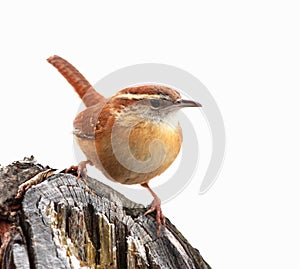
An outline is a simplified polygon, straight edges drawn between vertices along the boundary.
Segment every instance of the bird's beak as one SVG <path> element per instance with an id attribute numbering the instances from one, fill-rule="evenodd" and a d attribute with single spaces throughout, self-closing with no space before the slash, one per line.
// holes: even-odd
<path id="1" fill-rule="evenodd" d="M 195 101 L 190 100 L 178 99 L 177 99 L 175 103 L 174 102 L 173 107 L 179 108 L 190 107 L 201 107 L 203 106 L 199 103 Z"/>
<path id="2" fill-rule="evenodd" d="M 178 110 L 182 108 L 189 107 L 201 107 L 203 106 L 199 103 L 195 101 L 190 100 L 178 99 L 173 103 L 169 104 L 166 106 L 161 108 L 161 110 L 168 111 L 174 111 Z"/>

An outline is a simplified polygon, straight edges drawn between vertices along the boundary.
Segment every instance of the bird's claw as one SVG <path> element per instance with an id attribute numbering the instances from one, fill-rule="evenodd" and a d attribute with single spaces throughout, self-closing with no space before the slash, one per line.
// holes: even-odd
<path id="1" fill-rule="evenodd" d="M 66 170 L 67 173 L 72 172 L 77 172 L 77 179 L 83 178 L 81 179 L 85 180 L 87 177 L 87 169 L 86 165 L 89 164 L 89 165 L 93 165 L 94 164 L 90 161 L 88 160 L 86 161 L 82 161 L 76 166 L 72 166 L 67 169 Z"/>
<path id="2" fill-rule="evenodd" d="M 65 170 L 66 173 L 75 172 L 77 173 L 77 179 L 81 179 L 84 183 L 86 187 L 87 190 L 91 193 L 95 194 L 95 192 L 91 190 L 87 182 L 87 177 L 88 179 L 87 173 L 87 169 L 86 165 L 89 164 L 89 165 L 93 165 L 94 164 L 90 161 L 89 160 L 85 161 L 81 161 L 77 166 L 72 166 Z"/>
<path id="3" fill-rule="evenodd" d="M 81 179 L 79 178 L 86 179 L 87 177 L 87 172 L 86 163 L 81 162 L 78 164 L 77 173 L 77 179 Z"/>
<path id="4" fill-rule="evenodd" d="M 154 199 L 149 210 L 147 210 L 144 214 L 145 216 L 155 211 L 156 211 L 156 221 L 158 226 L 157 230 L 157 234 L 160 235 L 161 227 L 162 224 L 165 228 L 166 226 L 166 222 L 165 217 L 162 212 L 161 206 L 161 202 L 160 199 Z"/>

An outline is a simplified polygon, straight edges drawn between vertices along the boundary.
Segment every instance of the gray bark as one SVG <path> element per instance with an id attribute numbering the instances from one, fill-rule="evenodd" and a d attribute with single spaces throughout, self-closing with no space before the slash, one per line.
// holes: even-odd
<path id="1" fill-rule="evenodd" d="M 22 161 L 0 168 L 0 262 L 1 268 L 151 268 L 180 268 L 210 269 L 210 267 L 204 260 L 197 249 L 193 248 L 182 235 L 167 218 L 167 227 L 162 229 L 161 234 L 157 235 L 157 226 L 154 215 L 144 216 L 145 207 L 130 200 L 106 185 L 92 178 L 87 178 L 86 182 L 77 179 L 74 175 L 54 170 L 36 163 L 33 158 L 26 158 Z"/>

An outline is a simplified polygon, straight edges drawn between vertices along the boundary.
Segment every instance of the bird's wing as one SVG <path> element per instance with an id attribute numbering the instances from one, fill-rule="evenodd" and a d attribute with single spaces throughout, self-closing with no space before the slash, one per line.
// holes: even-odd
<path id="1" fill-rule="evenodd" d="M 103 104 L 96 104 L 96 105 L 88 107 L 77 115 L 73 123 L 74 129 L 73 134 L 79 137 L 89 139 L 94 139 L 97 126 L 99 122 L 99 116 L 104 106 Z"/>

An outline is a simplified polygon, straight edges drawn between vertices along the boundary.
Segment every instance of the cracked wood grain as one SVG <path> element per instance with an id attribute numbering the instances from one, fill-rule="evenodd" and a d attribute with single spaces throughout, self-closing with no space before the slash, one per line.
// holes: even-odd
<path id="1" fill-rule="evenodd" d="M 2 219 L 5 223 L 3 230 L 5 234 L 6 241 L 1 240 L 1 250 L 3 254 L 0 260 L 1 268 L 148 268 L 209 269 L 210 267 L 204 260 L 197 249 L 192 247 L 171 222 L 167 218 L 167 228 L 163 229 L 161 235 L 157 237 L 157 229 L 154 215 L 144 217 L 145 207 L 132 201 L 99 181 L 91 178 L 87 179 L 88 188 L 83 181 L 70 174 L 62 173 L 53 174 L 37 185 L 31 185 L 22 198 L 15 199 L 19 185 L 31 179 L 39 173 L 48 169 L 36 164 L 33 160 L 27 160 L 27 164 L 19 164 L 19 168 L 12 167 L 0 169 L 0 183 L 10 178 L 10 171 L 13 171 L 12 180 L 18 177 L 18 173 L 22 173 L 24 177 L 13 190 L 10 196 L 9 205 L 0 204 L 0 208 L 4 208 Z M 26 177 L 25 169 L 30 176 Z M 32 168 L 35 172 L 30 172 Z"/>

